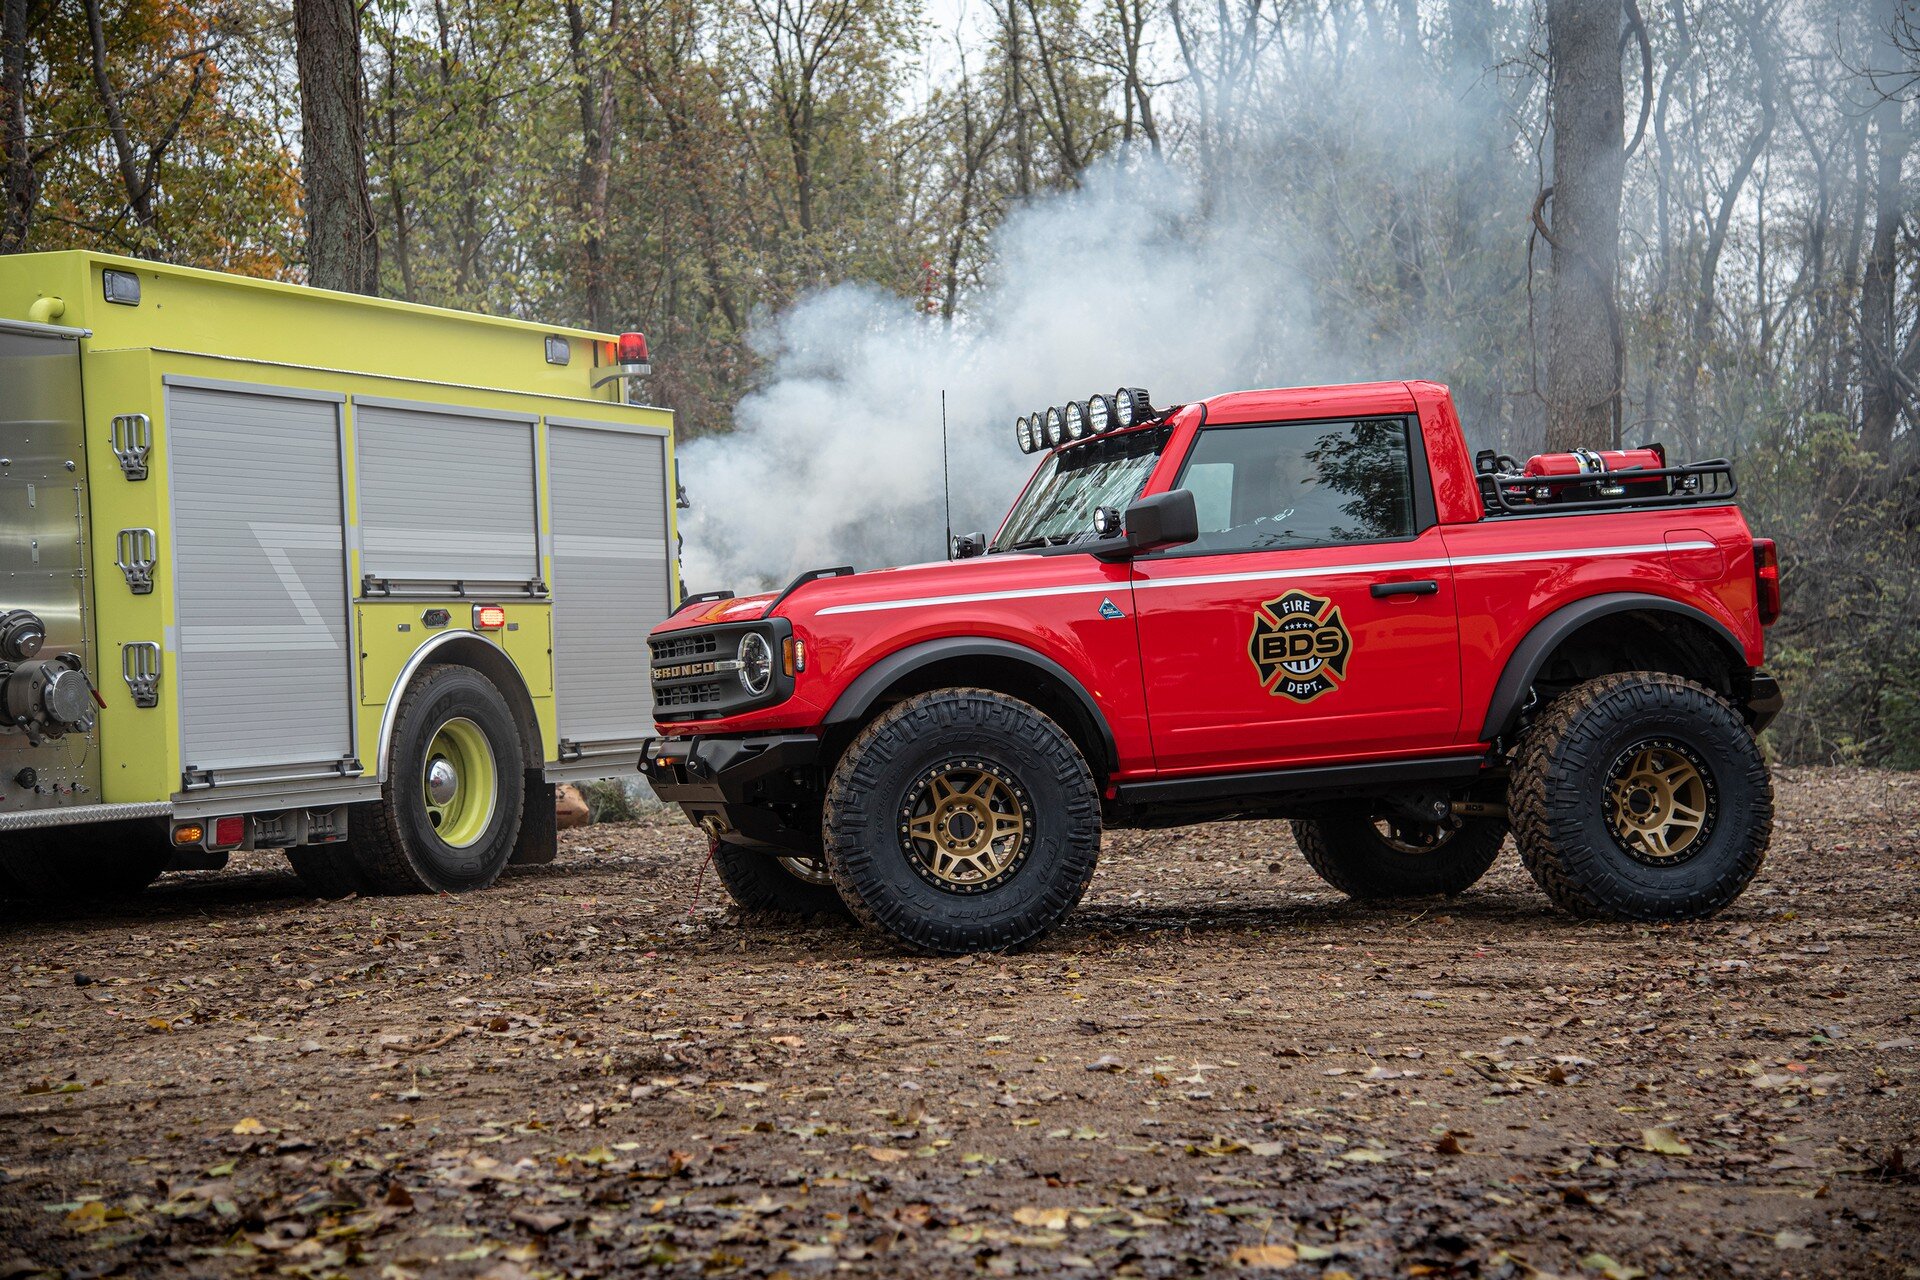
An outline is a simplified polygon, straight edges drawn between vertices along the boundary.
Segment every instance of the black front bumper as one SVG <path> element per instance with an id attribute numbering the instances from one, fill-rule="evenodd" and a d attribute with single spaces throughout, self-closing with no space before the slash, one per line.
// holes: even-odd
<path id="1" fill-rule="evenodd" d="M 1756 669 L 1750 673 L 1745 706 L 1750 725 L 1756 734 L 1763 730 L 1777 717 L 1784 705 L 1784 696 L 1776 679 L 1763 670 Z"/>
<path id="2" fill-rule="evenodd" d="M 813 856 L 820 851 L 820 739 L 810 734 L 776 734 L 742 737 L 649 738 L 643 745 L 638 768 L 661 801 L 679 804 L 692 822 L 709 833 L 739 843 Z"/>

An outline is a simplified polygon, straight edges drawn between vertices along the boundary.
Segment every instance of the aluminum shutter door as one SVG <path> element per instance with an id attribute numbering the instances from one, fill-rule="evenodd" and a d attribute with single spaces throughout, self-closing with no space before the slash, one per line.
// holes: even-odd
<path id="1" fill-rule="evenodd" d="M 629 742 L 652 732 L 652 707 L 646 635 L 667 614 L 669 586 L 665 441 L 662 435 L 554 423 L 550 418 L 548 437 L 552 504 L 556 705 L 560 738 L 590 751 L 593 743 Z"/>
<path id="2" fill-rule="evenodd" d="M 508 587 L 521 590 L 539 577 L 533 420 L 407 407 L 357 398 L 354 405 L 363 573 L 370 577 L 442 590 L 461 581 L 486 592 Z"/>
<path id="3" fill-rule="evenodd" d="M 159 547 L 162 564 L 171 555 L 176 587 L 177 656 L 174 661 L 184 767 L 220 771 L 311 772 L 354 755 L 338 402 L 266 390 L 218 390 L 192 385 L 169 385 L 164 426 L 172 478 L 173 536 Z"/>

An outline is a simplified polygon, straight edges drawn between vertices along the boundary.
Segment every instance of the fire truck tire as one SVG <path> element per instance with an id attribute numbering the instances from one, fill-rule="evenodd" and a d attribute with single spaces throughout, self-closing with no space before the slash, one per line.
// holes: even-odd
<path id="1" fill-rule="evenodd" d="M 350 850 L 337 845 L 332 847 L 304 846 L 289 848 L 284 851 L 291 867 L 305 889 L 316 897 L 329 900 L 341 899 L 357 893 L 364 894 L 370 891 L 369 883 L 360 870 Z"/>
<path id="2" fill-rule="evenodd" d="M 0 846 L 0 891 L 44 902 L 102 900 L 128 897 L 138 893 L 157 879 L 173 857 L 164 826 L 144 819 L 21 831 L 8 835 Z"/>
<path id="3" fill-rule="evenodd" d="M 847 906 L 859 920 L 925 952 L 954 955 L 1014 948 L 1053 928 L 1079 903 L 1095 871 L 1101 836 L 1099 796 L 1087 764 L 1069 736 L 1035 707 L 1009 696 L 978 688 L 943 688 L 919 695 L 892 707 L 864 729 L 842 755 L 827 788 L 822 820 L 827 867 Z"/>
<path id="4" fill-rule="evenodd" d="M 1508 830 L 1505 822 L 1495 818 L 1466 818 L 1457 825 L 1389 823 L 1387 831 L 1368 813 L 1358 813 L 1348 816 L 1295 821 L 1291 824 L 1296 843 L 1310 866 L 1326 883 L 1357 900 L 1459 895 L 1478 881 L 1495 862 Z"/>
<path id="5" fill-rule="evenodd" d="M 523 753 L 511 710 L 502 694 L 485 676 L 466 666 L 443 664 L 424 667 L 402 697 L 397 713 L 383 800 L 356 807 L 349 822 L 349 849 L 370 890 L 377 893 L 462 892 L 485 888 L 498 878 L 514 851 L 524 807 Z"/>
<path id="6" fill-rule="evenodd" d="M 745 913 L 793 916 L 830 915 L 844 917 L 848 910 L 820 860 L 787 859 L 766 850 L 715 840 L 709 843 L 715 873 L 733 901 Z M 814 878 L 808 879 L 802 872 L 811 872 Z"/>
<path id="7" fill-rule="evenodd" d="M 1633 921 L 1672 921 L 1709 917 L 1730 904 L 1759 873 L 1770 843 L 1774 805 L 1770 776 L 1752 731 L 1726 701 L 1697 683 L 1663 672 L 1630 672 L 1593 679 L 1560 696 L 1524 737 L 1510 778 L 1509 807 L 1517 848 L 1533 879 L 1557 905 L 1576 915 Z"/>

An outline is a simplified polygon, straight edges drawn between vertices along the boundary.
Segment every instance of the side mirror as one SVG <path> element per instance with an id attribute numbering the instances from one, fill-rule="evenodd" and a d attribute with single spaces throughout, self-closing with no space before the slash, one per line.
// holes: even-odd
<path id="1" fill-rule="evenodd" d="M 976 557 L 984 554 L 987 546 L 987 536 L 979 531 L 954 536 L 951 548 L 952 559 L 963 559 Z"/>
<path id="2" fill-rule="evenodd" d="M 1194 497 L 1190 491 L 1179 489 L 1143 498 L 1131 504 L 1125 512 L 1125 534 L 1129 550 L 1137 554 L 1162 548 L 1195 542 L 1199 536 L 1197 509 Z"/>

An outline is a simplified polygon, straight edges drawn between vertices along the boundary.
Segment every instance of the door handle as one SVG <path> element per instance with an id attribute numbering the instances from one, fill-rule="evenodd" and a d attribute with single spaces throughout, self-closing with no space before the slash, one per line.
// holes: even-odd
<path id="1" fill-rule="evenodd" d="M 1373 583 L 1370 587 L 1370 594 L 1376 598 L 1384 598 L 1396 596 L 1424 596 L 1436 594 L 1439 588 L 1436 579 Z"/>

